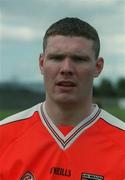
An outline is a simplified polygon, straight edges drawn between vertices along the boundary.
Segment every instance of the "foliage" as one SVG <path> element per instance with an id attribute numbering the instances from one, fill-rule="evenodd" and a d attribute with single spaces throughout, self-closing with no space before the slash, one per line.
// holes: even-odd
<path id="1" fill-rule="evenodd" d="M 16 83 L 18 82 L 13 83 L 6 83 L 0 84 L 0 112 L 1 110 L 14 109 L 25 109 L 30 107 L 36 104 L 45 100 L 45 94 L 44 89 L 42 84 L 40 83 L 31 84 L 30 86 L 21 84 Z M 116 105 L 118 101 L 118 98 L 124 98 L 125 96 L 125 78 L 121 78 L 115 83 L 114 83 L 108 79 L 103 79 L 99 85 L 98 86 L 94 86 L 94 98 L 95 98 L 97 103 L 102 105 L 109 104 L 111 107 L 113 103 L 114 104 Z"/>
<path id="2" fill-rule="evenodd" d="M 109 98 L 114 97 L 116 98 L 121 97 L 125 97 L 125 78 L 123 78 L 119 79 L 116 83 L 113 83 L 111 80 L 107 79 L 102 79 L 101 83 L 97 86 L 94 86 L 94 96 L 97 97 L 111 97 Z"/>
<path id="3" fill-rule="evenodd" d="M 119 79 L 117 83 L 116 90 L 117 96 L 121 97 L 125 97 L 125 78 L 120 78 L 122 79 Z"/>

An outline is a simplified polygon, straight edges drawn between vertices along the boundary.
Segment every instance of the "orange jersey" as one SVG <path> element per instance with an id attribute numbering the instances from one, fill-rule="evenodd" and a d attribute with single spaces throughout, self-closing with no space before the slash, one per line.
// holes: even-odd
<path id="1" fill-rule="evenodd" d="M 125 180 L 125 123 L 103 110 L 96 105 L 92 114 L 82 121 L 75 127 L 63 126 L 56 127 L 46 112 L 44 102 L 22 112 L 16 114 L 0 121 L 0 180 L 70 180 Z"/>

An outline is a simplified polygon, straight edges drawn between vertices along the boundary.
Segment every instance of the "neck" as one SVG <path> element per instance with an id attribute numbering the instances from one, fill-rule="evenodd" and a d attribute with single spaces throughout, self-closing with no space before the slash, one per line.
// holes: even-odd
<path id="1" fill-rule="evenodd" d="M 69 105 L 69 103 L 66 107 L 66 105 L 59 104 L 53 103 L 55 102 L 47 101 L 46 99 L 45 106 L 47 113 L 52 120 L 54 124 L 59 125 L 71 125 L 75 126 L 76 125 L 81 121 L 91 114 L 92 110 L 93 110 L 92 107 L 92 101 L 83 101 L 86 103 L 80 103 L 79 105 L 73 104 Z"/>

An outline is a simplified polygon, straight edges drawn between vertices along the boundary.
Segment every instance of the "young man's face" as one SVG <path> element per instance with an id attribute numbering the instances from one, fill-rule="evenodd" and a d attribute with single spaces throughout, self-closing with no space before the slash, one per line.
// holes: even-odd
<path id="1" fill-rule="evenodd" d="M 48 101 L 52 101 L 56 103 L 66 103 L 70 104 L 79 103 L 83 102 L 86 98 L 90 98 L 92 94 L 93 82 L 93 78 L 98 76 L 102 69 L 103 63 L 103 59 L 101 58 L 95 59 L 95 53 L 93 47 L 93 41 L 82 37 L 74 37 L 57 35 L 55 36 L 48 37 L 47 44 L 44 54 L 40 57 L 40 67 L 42 72 L 44 76 L 45 87 L 46 91 L 46 100 Z"/>

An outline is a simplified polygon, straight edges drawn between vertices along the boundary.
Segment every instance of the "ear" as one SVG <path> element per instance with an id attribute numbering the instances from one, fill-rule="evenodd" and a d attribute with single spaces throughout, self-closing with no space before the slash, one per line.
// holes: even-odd
<path id="1" fill-rule="evenodd" d="M 44 55 L 42 54 L 40 54 L 39 59 L 39 65 L 41 73 L 42 74 L 44 74 L 44 70 L 43 66 L 44 62 Z"/>
<path id="2" fill-rule="evenodd" d="M 102 70 L 104 65 L 104 59 L 101 57 L 99 57 L 96 61 L 96 65 L 95 70 L 94 77 L 98 77 Z"/>

